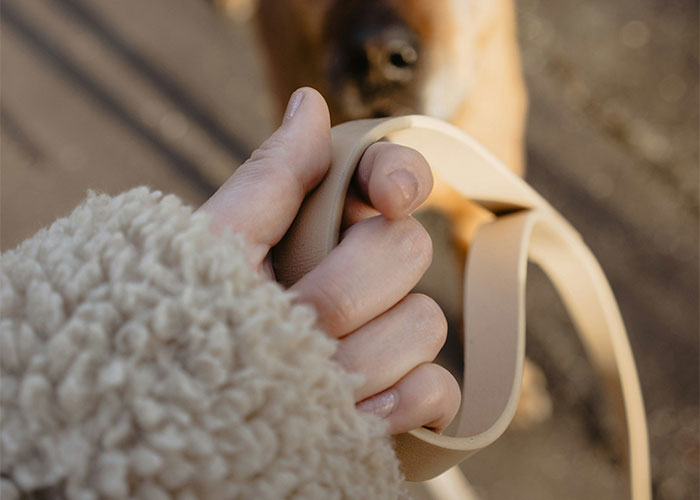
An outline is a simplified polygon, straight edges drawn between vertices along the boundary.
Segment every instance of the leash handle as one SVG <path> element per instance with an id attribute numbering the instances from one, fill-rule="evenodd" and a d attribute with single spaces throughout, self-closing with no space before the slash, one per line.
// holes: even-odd
<path id="1" fill-rule="evenodd" d="M 626 416 L 630 472 L 631 495 L 634 500 L 649 500 L 651 495 L 648 438 L 642 395 L 631 349 L 615 298 L 600 266 L 577 232 L 537 193 L 464 132 L 439 120 L 423 116 L 405 116 L 393 118 L 349 122 L 332 128 L 333 156 L 331 166 L 324 180 L 305 200 L 297 217 L 282 241 L 272 251 L 277 279 L 286 286 L 291 285 L 317 265 L 338 243 L 343 206 L 353 173 L 365 149 L 374 142 L 385 140 L 413 148 L 423 154 L 436 175 L 465 197 L 492 211 L 498 217 L 479 228 L 470 245 L 465 274 L 465 368 L 461 416 L 456 436 L 446 436 L 422 428 L 394 437 L 395 450 L 406 478 L 415 482 L 431 479 L 492 443 L 504 432 L 512 419 L 519 397 L 525 348 L 525 285 L 528 258 L 538 264 L 553 282 L 569 312 L 591 360 L 606 385 L 611 398 L 623 404 Z"/>

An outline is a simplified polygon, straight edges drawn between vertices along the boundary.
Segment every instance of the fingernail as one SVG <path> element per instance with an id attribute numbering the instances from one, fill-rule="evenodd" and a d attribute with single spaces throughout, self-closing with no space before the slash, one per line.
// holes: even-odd
<path id="1" fill-rule="evenodd" d="M 388 390 L 357 403 L 356 407 L 362 411 L 374 414 L 382 418 L 386 418 L 393 412 L 397 405 L 398 401 L 398 395 L 395 390 Z"/>
<path id="2" fill-rule="evenodd" d="M 304 97 L 304 92 L 301 90 L 297 90 L 291 96 L 282 122 L 286 122 L 292 118 L 298 109 Z"/>
<path id="3" fill-rule="evenodd" d="M 418 193 L 418 182 L 416 178 L 412 173 L 405 169 L 400 169 L 389 174 L 389 177 L 392 181 L 399 189 L 404 201 L 404 206 L 410 206 L 416 198 Z"/>

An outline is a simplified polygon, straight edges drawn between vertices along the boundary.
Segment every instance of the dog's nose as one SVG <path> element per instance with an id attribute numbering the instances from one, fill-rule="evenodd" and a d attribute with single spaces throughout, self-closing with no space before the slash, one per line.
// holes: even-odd
<path id="1" fill-rule="evenodd" d="M 372 87 L 376 87 L 394 83 L 408 83 L 413 77 L 415 68 L 419 61 L 419 48 L 415 36 L 406 29 L 393 27 L 379 30 L 371 30 L 358 33 L 353 38 L 349 45 L 348 64 L 347 70 L 353 78 Z"/>

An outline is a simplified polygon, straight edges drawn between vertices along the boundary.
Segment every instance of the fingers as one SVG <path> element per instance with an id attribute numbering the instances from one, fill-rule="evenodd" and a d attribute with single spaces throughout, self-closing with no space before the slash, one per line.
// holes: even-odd
<path id="1" fill-rule="evenodd" d="M 417 366 L 433 360 L 445 342 L 447 334 L 447 323 L 441 308 L 430 298 L 421 294 L 410 294 L 389 311 L 347 336 L 340 340 L 335 358 L 347 371 L 365 375 L 366 383 L 355 392 L 355 397 L 359 401 L 378 393 L 391 386 Z"/>
<path id="2" fill-rule="evenodd" d="M 335 358 L 347 371 L 364 375 L 366 382 L 355 393 L 359 409 L 372 412 L 388 419 L 393 434 L 425 426 L 441 432 L 451 422 L 459 408 L 461 397 L 458 384 L 448 371 L 437 365 L 430 363 L 436 356 L 446 340 L 447 324 L 444 315 L 438 305 L 429 297 L 419 294 L 410 294 L 389 311 L 351 334 L 341 339 Z"/>
<path id="3" fill-rule="evenodd" d="M 211 228 L 217 234 L 227 227 L 243 234 L 247 240 L 255 261 L 261 262 L 271 247 L 282 238 L 296 215 L 303 198 L 323 177 L 329 166 L 331 154 L 330 123 L 328 108 L 324 100 L 318 92 L 309 88 L 301 88 L 292 95 L 283 123 L 275 133 L 259 148 L 251 156 L 201 208 L 212 215 Z"/>
<path id="4" fill-rule="evenodd" d="M 461 398 L 459 385 L 452 375 L 444 368 L 432 363 L 426 363 L 415 368 L 392 387 L 381 393 L 357 404 L 358 409 L 374 413 L 388 420 L 391 434 L 403 433 L 423 426 L 441 432 L 449 425 L 459 409 Z"/>
<path id="5" fill-rule="evenodd" d="M 440 368 L 430 363 L 444 342 L 446 328 L 443 315 L 431 300 L 419 295 L 406 296 L 430 265 L 432 254 L 431 238 L 418 222 L 407 216 L 427 198 L 433 183 L 429 165 L 419 153 L 398 145 L 379 143 L 369 147 L 359 163 L 354 184 L 344 209 L 345 232 L 340 244 L 313 270 L 292 287 L 299 301 L 315 306 L 320 327 L 333 337 L 344 339 L 338 357 L 353 371 L 368 374 L 368 382 L 357 393 L 358 399 L 373 395 L 358 405 L 370 410 L 378 405 L 387 413 L 393 433 L 425 425 L 442 429 L 453 416 L 454 398 L 460 399 L 455 380 Z M 262 267 L 271 247 L 278 243 L 291 225 L 306 194 L 320 182 L 329 167 L 331 156 L 330 125 L 328 109 L 322 97 L 314 89 L 304 88 L 292 94 L 282 125 L 227 181 L 201 208 L 211 214 L 210 227 L 217 234 L 227 228 L 242 234 L 247 239 L 249 256 L 254 265 Z"/>
<path id="6" fill-rule="evenodd" d="M 339 338 L 353 331 L 391 308 L 410 292 L 430 264 L 432 257 L 432 243 L 426 231 L 416 220 L 409 218 L 393 221 L 380 216 L 357 223 L 346 232 L 340 244 L 315 268 L 291 287 L 299 301 L 313 305 L 317 312 L 318 326 L 331 336 Z"/>
<path id="7" fill-rule="evenodd" d="M 433 179 L 429 165 L 422 155 L 414 150 L 403 146 L 387 143 L 375 143 L 366 150 L 361 159 L 356 172 L 354 189 L 348 197 L 344 214 L 344 227 L 348 227 L 362 219 L 373 216 L 379 213 L 390 219 L 398 219 L 408 215 L 426 200 L 433 186 Z"/>
<path id="8" fill-rule="evenodd" d="M 329 165 L 331 156 L 330 125 L 327 105 L 319 93 L 309 88 L 302 88 L 292 95 L 282 125 L 226 182 L 201 208 L 212 215 L 210 227 L 217 234 L 227 227 L 244 235 L 249 244 L 252 262 L 259 264 L 272 246 L 280 240 L 291 224 L 305 195 L 322 179 Z M 420 154 L 406 147 L 385 143 L 378 143 L 369 147 L 359 163 L 355 183 L 347 200 L 343 228 L 380 213 L 391 220 L 407 216 L 427 198 L 433 183 L 429 166 Z"/>

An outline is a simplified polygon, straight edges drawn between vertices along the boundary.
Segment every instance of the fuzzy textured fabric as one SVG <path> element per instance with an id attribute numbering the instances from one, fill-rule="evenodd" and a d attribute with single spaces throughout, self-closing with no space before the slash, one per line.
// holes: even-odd
<path id="1" fill-rule="evenodd" d="M 291 306 L 289 293 L 258 275 L 246 262 L 242 237 L 228 234 L 218 238 L 209 233 L 205 214 L 194 214 L 175 197 L 139 188 L 115 197 L 91 194 L 74 212 L 3 255 L 0 274 L 1 462 L 0 498 L 10 500 L 30 495 L 81 500 L 138 498 L 145 499 L 379 499 L 403 497 L 403 485 L 384 421 L 355 409 L 352 391 L 359 381 L 331 360 L 336 344 L 314 326 L 314 313 L 308 306 Z"/>

